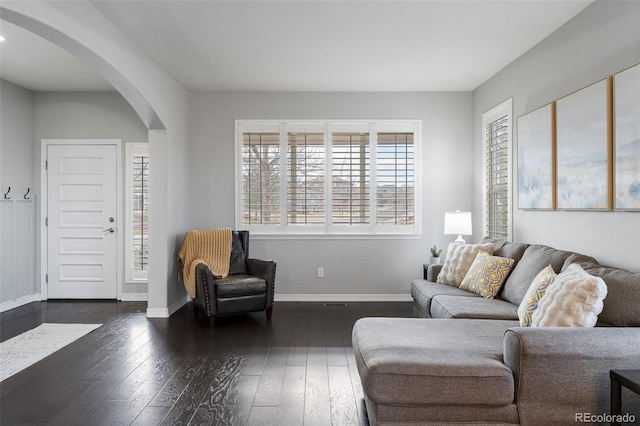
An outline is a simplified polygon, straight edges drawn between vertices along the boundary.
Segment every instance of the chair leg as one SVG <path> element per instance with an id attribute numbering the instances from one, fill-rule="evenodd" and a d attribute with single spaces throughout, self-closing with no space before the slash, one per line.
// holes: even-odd
<path id="1" fill-rule="evenodd" d="M 216 317 L 217 316 L 213 315 L 208 318 L 208 324 L 209 328 L 214 328 L 215 326 Z"/>
<path id="2" fill-rule="evenodd" d="M 271 307 L 266 309 L 266 313 L 267 321 L 270 321 L 272 316 L 273 308 L 274 307 Z"/>

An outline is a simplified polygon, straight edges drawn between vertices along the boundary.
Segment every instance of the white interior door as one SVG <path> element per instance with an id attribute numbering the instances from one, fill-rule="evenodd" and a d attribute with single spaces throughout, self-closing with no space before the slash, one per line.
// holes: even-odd
<path id="1" fill-rule="evenodd" d="M 115 145 L 48 145 L 47 150 L 47 242 L 48 298 L 113 299 L 117 298 L 117 222 L 117 149 Z"/>

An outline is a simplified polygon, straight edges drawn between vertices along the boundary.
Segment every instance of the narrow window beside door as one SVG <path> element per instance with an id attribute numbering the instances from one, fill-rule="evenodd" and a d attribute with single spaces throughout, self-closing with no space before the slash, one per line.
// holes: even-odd
<path id="1" fill-rule="evenodd" d="M 148 215 L 149 161 L 147 144 L 128 144 L 127 149 L 127 198 L 126 202 L 127 220 L 126 281 L 130 283 L 137 282 L 142 283 L 147 282 L 148 276 Z"/>

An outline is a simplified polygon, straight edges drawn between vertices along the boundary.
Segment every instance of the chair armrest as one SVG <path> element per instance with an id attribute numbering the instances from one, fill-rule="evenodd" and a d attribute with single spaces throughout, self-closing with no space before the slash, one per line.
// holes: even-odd
<path id="1" fill-rule="evenodd" d="M 428 266 L 427 273 L 427 281 L 436 282 L 437 277 L 443 266 L 442 264 L 432 264 Z"/>
<path id="2" fill-rule="evenodd" d="M 636 369 L 640 367 L 640 328 L 610 328 L 606 327 L 584 328 L 539 328 L 522 327 L 507 329 L 504 338 L 504 362 L 514 373 L 516 397 L 521 424 L 535 424 L 538 419 L 545 418 L 546 424 L 568 424 L 576 422 L 576 413 L 596 413 L 609 412 L 610 388 L 609 374 L 611 369 Z"/>
<path id="3" fill-rule="evenodd" d="M 249 275 L 255 276 L 265 280 L 267 287 L 267 297 L 265 309 L 272 307 L 273 303 L 275 287 L 276 261 L 270 260 L 247 259 L 246 263 Z"/>
<path id="4" fill-rule="evenodd" d="M 195 275 L 196 273 L 196 297 L 193 302 L 200 307 L 203 311 L 209 317 L 217 314 L 216 300 L 215 279 L 211 270 L 206 264 L 201 263 L 196 266 Z"/>

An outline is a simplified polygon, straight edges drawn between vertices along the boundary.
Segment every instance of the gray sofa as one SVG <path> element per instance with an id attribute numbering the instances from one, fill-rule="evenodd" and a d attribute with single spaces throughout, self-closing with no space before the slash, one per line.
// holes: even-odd
<path id="1" fill-rule="evenodd" d="M 511 258 L 516 262 L 496 299 L 488 299 L 452 286 L 435 282 L 440 265 L 429 267 L 427 278 L 414 280 L 411 285 L 415 315 L 425 318 L 362 318 L 355 323 L 352 335 L 353 348 L 362 384 L 370 425 L 463 424 L 574 424 L 581 413 L 605 414 L 610 412 L 610 388 L 609 373 L 611 369 L 640 369 L 640 274 L 602 266 L 592 257 L 542 246 L 491 240 L 483 240 L 494 244 L 493 255 Z M 530 284 L 539 271 L 550 264 L 557 274 L 573 263 L 578 263 L 590 274 L 603 278 L 609 290 L 595 328 L 541 328 L 519 327 L 517 309 Z M 623 413 L 632 413 L 640 423 L 640 397 L 623 390 Z"/>

